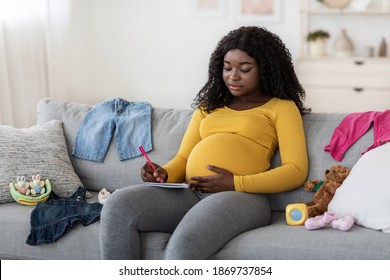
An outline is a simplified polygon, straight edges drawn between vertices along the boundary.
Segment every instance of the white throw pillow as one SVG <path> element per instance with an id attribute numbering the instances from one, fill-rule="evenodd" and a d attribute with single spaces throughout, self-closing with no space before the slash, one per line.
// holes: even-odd
<path id="1" fill-rule="evenodd" d="M 350 215 L 355 219 L 355 223 L 365 227 L 390 233 L 390 142 L 389 142 L 365 153 L 353 167 L 350 174 L 336 192 L 334 197 L 328 207 L 328 211 L 335 212 L 338 217 L 346 215 Z"/>

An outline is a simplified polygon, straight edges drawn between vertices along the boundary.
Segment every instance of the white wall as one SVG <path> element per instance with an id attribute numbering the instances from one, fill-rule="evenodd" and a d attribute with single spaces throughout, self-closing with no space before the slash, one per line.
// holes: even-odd
<path id="1" fill-rule="evenodd" d="M 197 18 L 191 9 L 191 0 L 68 0 L 71 2 L 69 24 L 65 29 L 63 25 L 55 24 L 63 8 L 55 7 L 60 2 L 52 1 L 52 25 L 49 45 L 50 51 L 51 96 L 79 102 L 94 104 L 107 98 L 121 97 L 131 101 L 148 101 L 155 107 L 189 108 L 194 97 L 206 81 L 210 55 L 219 39 L 229 31 L 243 25 L 262 25 L 280 36 L 289 48 L 294 58 L 300 53 L 300 17 L 298 0 L 282 0 L 283 4 L 281 21 L 275 23 L 265 22 L 239 22 L 232 11 L 234 0 L 224 0 L 226 4 L 226 14 L 219 18 Z"/>

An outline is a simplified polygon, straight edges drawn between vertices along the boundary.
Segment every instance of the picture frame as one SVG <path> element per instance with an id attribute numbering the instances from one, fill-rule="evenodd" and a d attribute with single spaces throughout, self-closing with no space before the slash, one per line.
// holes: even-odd
<path id="1" fill-rule="evenodd" d="M 242 21 L 254 21 L 258 22 L 260 21 L 275 22 L 280 21 L 282 12 L 282 0 L 235 0 L 235 6 L 234 8 L 237 20 Z"/>
<path id="2" fill-rule="evenodd" d="M 225 14 L 225 8 L 226 0 L 191 0 L 191 7 L 192 13 L 194 17 L 209 18 L 223 17 Z"/>

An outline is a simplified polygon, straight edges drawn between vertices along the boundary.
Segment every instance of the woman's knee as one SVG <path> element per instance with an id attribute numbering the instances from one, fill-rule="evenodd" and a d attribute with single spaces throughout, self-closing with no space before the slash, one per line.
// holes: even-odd
<path id="1" fill-rule="evenodd" d="M 228 212 L 231 219 L 237 221 L 247 222 L 255 227 L 260 226 L 269 225 L 271 218 L 271 208 L 268 199 L 266 195 L 237 192 L 233 191 L 222 192 L 208 197 L 202 201 L 204 203 L 205 207 L 212 211 L 218 215 L 225 216 Z"/>
<path id="2" fill-rule="evenodd" d="M 233 192 L 221 192 L 209 196 L 201 201 L 190 210 L 180 223 L 172 235 L 165 252 L 165 258 L 170 259 L 206 259 L 220 249 L 223 245 L 234 237 L 243 232 L 259 227 L 269 225 L 271 218 L 271 212 L 269 203 L 266 196 L 252 194 Z"/>
<path id="3" fill-rule="evenodd" d="M 101 216 L 101 220 L 103 224 L 108 223 L 113 223 L 118 222 L 123 223 L 125 219 L 128 223 L 133 217 L 137 217 L 136 212 L 142 212 L 142 207 L 145 207 L 140 199 L 138 199 L 137 190 L 138 186 L 134 186 L 132 187 L 128 187 L 123 189 L 119 189 L 113 192 L 106 200 L 102 209 Z"/>

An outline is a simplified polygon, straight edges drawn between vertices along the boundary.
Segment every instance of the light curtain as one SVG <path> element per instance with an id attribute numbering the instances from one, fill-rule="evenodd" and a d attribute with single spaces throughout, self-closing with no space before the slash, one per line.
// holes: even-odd
<path id="1" fill-rule="evenodd" d="M 49 23 L 48 21 L 49 1 L 43 0 L 0 0 L 0 124 L 10 125 L 16 127 L 28 127 L 36 123 L 36 106 L 39 99 L 49 96 L 49 80 L 48 31 Z"/>

